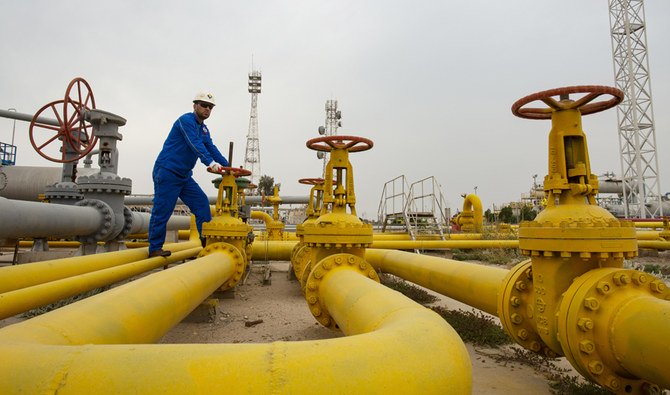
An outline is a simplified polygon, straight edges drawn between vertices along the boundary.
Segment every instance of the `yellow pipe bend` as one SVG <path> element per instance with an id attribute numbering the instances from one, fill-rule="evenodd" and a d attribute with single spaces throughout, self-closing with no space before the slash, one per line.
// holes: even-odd
<path id="1" fill-rule="evenodd" d="M 377 269 L 395 275 L 413 283 L 417 284 L 491 314 L 497 316 L 497 295 L 509 270 L 500 268 L 480 265 L 400 251 L 373 249 L 367 249 L 364 259 Z"/>
<path id="2" fill-rule="evenodd" d="M 156 257 L 96 271 L 19 289 L 0 294 L 0 319 L 2 319 L 82 293 L 100 287 L 118 282 L 148 271 L 193 257 L 201 251 L 202 246 L 177 252 L 166 258 Z"/>
<path id="3" fill-rule="evenodd" d="M 467 351 L 454 331 L 437 315 L 402 296 L 356 273 L 335 273 L 324 278 L 322 286 L 324 300 L 347 333 L 360 335 L 327 340 L 264 344 L 202 345 L 138 345 L 109 343 L 138 343 L 155 341 L 235 272 L 234 257 L 223 250 L 32 319 L 0 330 L 0 393 L 115 393 L 119 392 L 160 393 L 219 393 L 229 391 L 252 393 L 294 393 L 335 392 L 387 393 L 397 391 L 408 393 L 471 393 L 471 369 Z"/>

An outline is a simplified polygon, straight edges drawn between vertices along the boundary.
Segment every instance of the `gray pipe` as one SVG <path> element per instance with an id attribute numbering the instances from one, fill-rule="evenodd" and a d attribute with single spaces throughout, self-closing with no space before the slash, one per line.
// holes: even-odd
<path id="1" fill-rule="evenodd" d="M 99 211 L 94 208 L 54 204 L 48 204 L 7 199 L 0 196 L 0 239 L 11 239 L 29 237 L 35 238 L 48 237 L 63 237 L 92 234 L 98 230 L 104 220 Z"/>
<path id="2" fill-rule="evenodd" d="M 4 197 L 10 199 L 30 201 L 39 201 L 38 196 L 45 193 L 45 187 L 61 181 L 62 173 L 62 168 L 57 167 L 17 166 L 2 166 L 0 169 L 0 178 L 4 178 L 4 182 L 0 182 L 0 197 Z M 77 176 L 87 176 L 98 172 L 98 169 L 79 167 L 77 170 Z"/>
<path id="3" fill-rule="evenodd" d="M 147 233 L 148 231 L 150 219 L 150 214 L 141 212 L 132 212 L 132 226 L 129 234 L 140 234 Z M 190 216 L 178 215 L 172 215 L 167 224 L 167 231 L 176 230 L 186 230 L 190 228 Z"/>
<path id="4" fill-rule="evenodd" d="M 12 119 L 25 121 L 32 122 L 34 115 L 30 114 L 20 113 L 13 111 L 4 110 L 0 109 L 0 117 L 8 118 Z M 59 122 L 54 119 L 42 117 L 38 117 L 37 120 L 39 123 L 51 125 L 56 126 L 60 126 Z"/>

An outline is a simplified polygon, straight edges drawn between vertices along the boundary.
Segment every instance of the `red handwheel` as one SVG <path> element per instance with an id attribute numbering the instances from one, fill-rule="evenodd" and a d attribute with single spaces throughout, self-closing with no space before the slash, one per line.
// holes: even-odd
<path id="1" fill-rule="evenodd" d="M 513 114 L 519 117 L 529 119 L 551 119 L 552 112 L 562 110 L 579 109 L 582 115 L 586 115 L 596 113 L 613 107 L 620 103 L 624 97 L 624 93 L 619 89 L 606 86 L 590 85 L 588 86 L 577 86 L 558 88 L 535 93 L 520 99 L 513 104 L 511 109 Z M 525 105 L 535 101 L 541 101 L 549 107 L 543 108 L 524 108 Z M 581 94 L 586 94 L 580 98 L 573 101 L 563 100 L 571 94 Z M 613 97 L 605 101 L 591 102 L 602 95 L 609 95 Z M 559 100 L 554 99 L 553 96 L 560 96 Z"/>
<path id="2" fill-rule="evenodd" d="M 89 144 L 87 140 L 83 140 L 81 136 L 92 136 L 92 125 L 88 122 L 75 127 L 68 126 L 62 111 L 64 102 L 63 100 L 58 100 L 47 104 L 37 111 L 33 117 L 29 129 L 29 135 L 31 144 L 38 153 L 43 157 L 51 161 L 62 163 L 73 162 L 87 155 L 93 147 L 93 144 Z M 79 143 L 68 137 L 72 133 L 79 135 L 78 139 Z M 45 119 L 55 119 L 58 125 L 45 121 Z M 82 146 L 86 146 L 86 150 L 82 150 Z"/>
<path id="3" fill-rule="evenodd" d="M 365 138 L 353 136 L 325 136 L 312 139 L 307 141 L 306 146 L 312 150 L 328 152 L 332 151 L 334 149 L 345 149 L 351 152 L 359 152 L 368 150 L 372 148 L 374 144 L 371 140 Z"/>
<path id="4" fill-rule="evenodd" d="M 66 90 L 63 107 L 63 118 L 66 124 L 67 135 L 71 142 L 71 146 L 79 152 L 89 153 L 95 145 L 98 139 L 94 135 L 92 128 L 87 127 L 88 123 L 84 120 L 84 112 L 96 108 L 95 103 L 95 99 L 91 88 L 87 81 L 80 77 L 77 77 L 70 82 Z"/>
<path id="5" fill-rule="evenodd" d="M 242 168 L 228 167 L 221 167 L 221 172 L 214 171 L 208 168 L 207 171 L 214 174 L 221 174 L 219 175 L 227 174 L 231 174 L 235 176 L 236 177 L 248 176 L 252 174 L 250 170 Z"/>

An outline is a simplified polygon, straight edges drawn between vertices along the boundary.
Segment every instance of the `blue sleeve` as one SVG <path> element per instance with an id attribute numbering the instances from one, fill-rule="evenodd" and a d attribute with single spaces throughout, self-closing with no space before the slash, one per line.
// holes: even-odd
<path id="1" fill-rule="evenodd" d="M 214 160 L 211 155 L 210 152 L 205 145 L 201 136 L 198 125 L 194 118 L 190 117 L 185 115 L 181 117 L 176 121 L 176 125 L 191 150 L 201 161 L 201 162 L 207 166 Z"/>
<path id="2" fill-rule="evenodd" d="M 204 145 L 208 150 L 211 155 L 214 159 L 218 163 L 225 167 L 229 167 L 230 165 L 227 159 L 222 155 L 218 149 L 214 144 L 210 136 L 203 138 Z"/>

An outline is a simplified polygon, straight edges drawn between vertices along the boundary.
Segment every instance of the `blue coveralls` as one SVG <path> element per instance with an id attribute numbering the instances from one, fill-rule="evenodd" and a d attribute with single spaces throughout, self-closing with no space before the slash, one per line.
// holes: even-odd
<path id="1" fill-rule="evenodd" d="M 199 124 L 194 113 L 187 113 L 178 118 L 172 128 L 155 163 L 152 175 L 154 183 L 154 195 L 152 212 L 149 227 L 149 253 L 162 248 L 166 235 L 166 226 L 179 198 L 187 205 L 195 216 L 198 231 L 202 236 L 202 224 L 211 220 L 210 204 L 206 195 L 192 177 L 192 171 L 198 158 L 207 166 L 215 161 L 223 166 L 229 166 L 228 162 L 213 143 L 207 126 L 203 123 Z"/>

